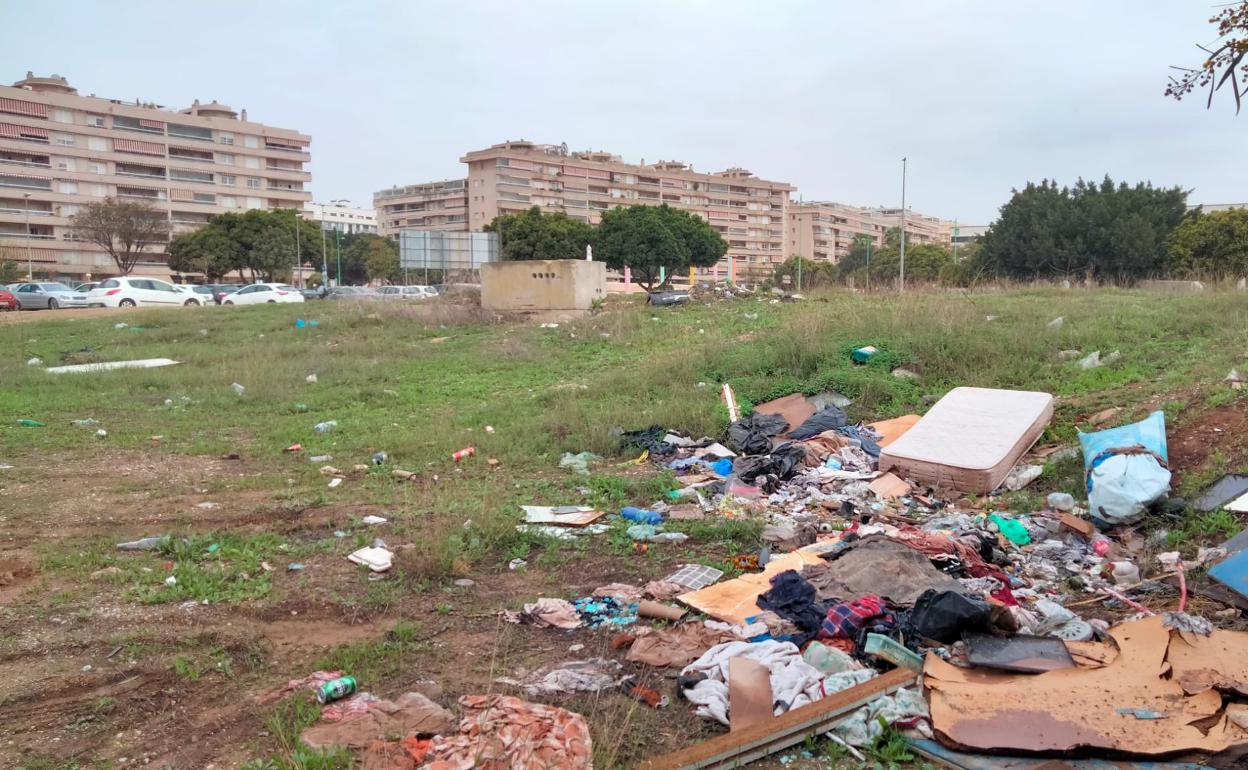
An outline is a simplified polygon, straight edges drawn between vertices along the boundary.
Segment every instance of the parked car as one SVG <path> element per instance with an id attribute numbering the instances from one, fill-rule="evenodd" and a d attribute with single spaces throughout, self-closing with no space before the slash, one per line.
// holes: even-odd
<path id="1" fill-rule="evenodd" d="M 182 291 L 181 287 L 159 279 L 130 276 L 106 279 L 87 295 L 87 305 L 93 307 L 175 306 L 180 305 L 198 306 L 206 302 L 198 295 Z"/>
<path id="2" fill-rule="evenodd" d="M 223 300 L 223 305 L 240 305 L 274 303 L 304 303 L 304 298 L 297 288 L 286 284 L 270 283 L 259 283 L 244 287 L 233 293 L 226 296 Z"/>
<path id="3" fill-rule="evenodd" d="M 207 286 L 188 284 L 183 284 L 176 287 L 182 292 L 199 299 L 201 305 L 215 304 L 216 301 L 213 289 Z"/>
<path id="4" fill-rule="evenodd" d="M 304 298 L 305 300 L 314 300 L 323 299 L 322 289 L 318 287 L 319 288 L 306 288 L 300 289 L 300 293 Z"/>
<path id="5" fill-rule="evenodd" d="M 415 285 L 409 286 L 383 286 L 377 290 L 377 296 L 381 299 L 402 299 L 406 300 L 413 299 L 424 299 L 438 295 L 431 287 Z"/>
<path id="6" fill-rule="evenodd" d="M 22 310 L 47 309 L 53 310 L 65 307 L 86 307 L 88 295 L 78 293 L 62 283 L 56 282 L 20 283 L 15 292 Z"/>
<path id="7" fill-rule="evenodd" d="M 0 288 L 0 311 L 15 311 L 20 309 L 17 298 L 12 292 L 5 288 Z"/>
<path id="8" fill-rule="evenodd" d="M 367 287 L 345 286 L 338 286 L 330 289 L 326 298 L 333 300 L 358 300 L 375 299 L 379 296 L 373 291 Z"/>
<path id="9" fill-rule="evenodd" d="M 209 286 L 213 293 L 214 301 L 218 304 L 222 304 L 224 297 L 237 291 L 243 287 L 243 284 L 215 284 Z"/>
<path id="10" fill-rule="evenodd" d="M 90 291 L 98 286 L 99 282 L 88 282 L 86 283 L 81 283 L 74 286 L 74 291 L 80 293 L 89 293 Z"/>

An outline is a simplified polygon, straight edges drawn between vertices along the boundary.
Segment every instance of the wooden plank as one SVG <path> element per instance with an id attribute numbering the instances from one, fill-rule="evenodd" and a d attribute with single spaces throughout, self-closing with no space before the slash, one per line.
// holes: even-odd
<path id="1" fill-rule="evenodd" d="M 770 682 L 770 671 L 760 663 L 745 657 L 729 658 L 729 702 L 730 730 L 736 732 L 746 729 L 756 724 L 768 722 L 774 717 L 772 692 Z"/>
<path id="2" fill-rule="evenodd" d="M 739 767 L 802 742 L 809 736 L 824 733 L 850 713 L 877 698 L 917 682 L 916 672 L 898 668 L 858 685 L 759 724 L 718 736 L 702 743 L 640 763 L 637 767 L 647 770 L 692 770 Z"/>

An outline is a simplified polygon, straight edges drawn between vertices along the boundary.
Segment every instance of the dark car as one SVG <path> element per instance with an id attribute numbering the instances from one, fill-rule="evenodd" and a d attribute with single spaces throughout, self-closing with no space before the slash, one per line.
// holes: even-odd
<path id="1" fill-rule="evenodd" d="M 331 300 L 366 300 L 375 299 L 377 296 L 373 290 L 367 287 L 349 286 L 336 286 L 329 290 L 327 298 Z"/>
<path id="2" fill-rule="evenodd" d="M 207 287 L 211 290 L 213 299 L 217 305 L 222 304 L 223 298 L 227 295 L 244 288 L 242 284 L 214 284 Z"/>
<path id="3" fill-rule="evenodd" d="M 304 288 L 299 290 L 305 300 L 315 300 L 324 298 L 321 288 Z"/>

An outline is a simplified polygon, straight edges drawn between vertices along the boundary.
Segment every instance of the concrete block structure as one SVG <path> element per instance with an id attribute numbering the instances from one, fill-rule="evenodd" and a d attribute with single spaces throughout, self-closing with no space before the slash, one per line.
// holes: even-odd
<path id="1" fill-rule="evenodd" d="M 31 265 L 36 276 L 77 280 L 115 275 L 117 270 L 109 256 L 95 245 L 74 239 L 69 219 L 85 205 L 109 197 L 148 202 L 168 215 L 175 234 L 201 227 L 213 214 L 254 209 L 301 209 L 311 196 L 307 190 L 310 137 L 295 130 L 272 127 L 249 120 L 245 109 L 240 112 L 215 101 L 175 111 L 156 104 L 79 95 L 63 76 L 37 77 L 31 73 L 11 86 L 0 86 L 0 258 Z M 134 269 L 137 274 L 168 276 L 164 253 L 154 253 Z"/>
<path id="2" fill-rule="evenodd" d="M 481 302 L 484 309 L 498 312 L 521 313 L 545 320 L 562 320 L 587 315 L 596 301 L 606 297 L 607 272 L 604 263 L 579 260 L 494 261 L 480 266 Z"/>

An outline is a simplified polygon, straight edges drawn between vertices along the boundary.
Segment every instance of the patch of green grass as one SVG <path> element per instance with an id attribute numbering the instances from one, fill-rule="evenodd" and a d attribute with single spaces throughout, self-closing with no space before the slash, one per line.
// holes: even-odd
<path id="1" fill-rule="evenodd" d="M 380 686 L 389 678 L 415 665 L 418 658 L 428 653 L 432 649 L 430 643 L 419 639 L 419 626 L 411 621 L 401 620 L 379 640 L 346 644 L 323 656 L 312 665 L 315 670 L 341 670 L 345 675 L 354 676 L 362 689 Z"/>
<path id="2" fill-rule="evenodd" d="M 1167 537 L 1167 545 L 1171 548 L 1181 548 L 1186 551 L 1195 552 L 1196 547 L 1219 543 L 1237 534 L 1244 527 L 1243 523 L 1236 514 L 1219 508 L 1208 512 L 1200 512 L 1190 509 L 1182 519 L 1179 527 L 1168 532 Z"/>
<path id="3" fill-rule="evenodd" d="M 902 732 L 888 724 L 881 717 L 881 723 L 883 730 L 868 746 L 864 747 L 864 753 L 874 758 L 878 764 L 882 764 L 891 770 L 903 764 L 913 763 L 917 756 L 911 751 Z"/>
<path id="4" fill-rule="evenodd" d="M 271 590 L 271 575 L 260 562 L 285 556 L 291 552 L 280 547 L 287 544 L 285 538 L 272 534 L 242 535 L 233 533 L 219 532 L 167 539 L 158 549 L 159 555 L 175 563 L 171 574 L 176 582 L 172 584 L 146 582 L 135 587 L 131 593 L 144 604 L 191 600 L 233 604 L 265 596 Z"/>
<path id="5" fill-rule="evenodd" d="M 1241 392 L 1227 388 L 1216 390 L 1205 398 L 1205 405 L 1210 408 L 1216 408 L 1230 405 L 1237 400 Z"/>
<path id="6" fill-rule="evenodd" d="M 693 542 L 726 545 L 732 553 L 755 551 L 761 546 L 763 524 L 762 520 L 742 518 L 728 518 L 711 515 L 700 519 L 669 522 L 664 529 L 671 531 L 680 531 L 688 534 Z"/>
<path id="7" fill-rule="evenodd" d="M 320 719 L 320 707 L 305 692 L 286 699 L 273 708 L 264 719 L 265 728 L 279 747 L 279 751 L 270 757 L 254 759 L 242 765 L 245 770 L 349 770 L 354 766 L 350 752 L 342 748 L 313 750 L 301 744 L 299 738 L 301 733 Z"/>

